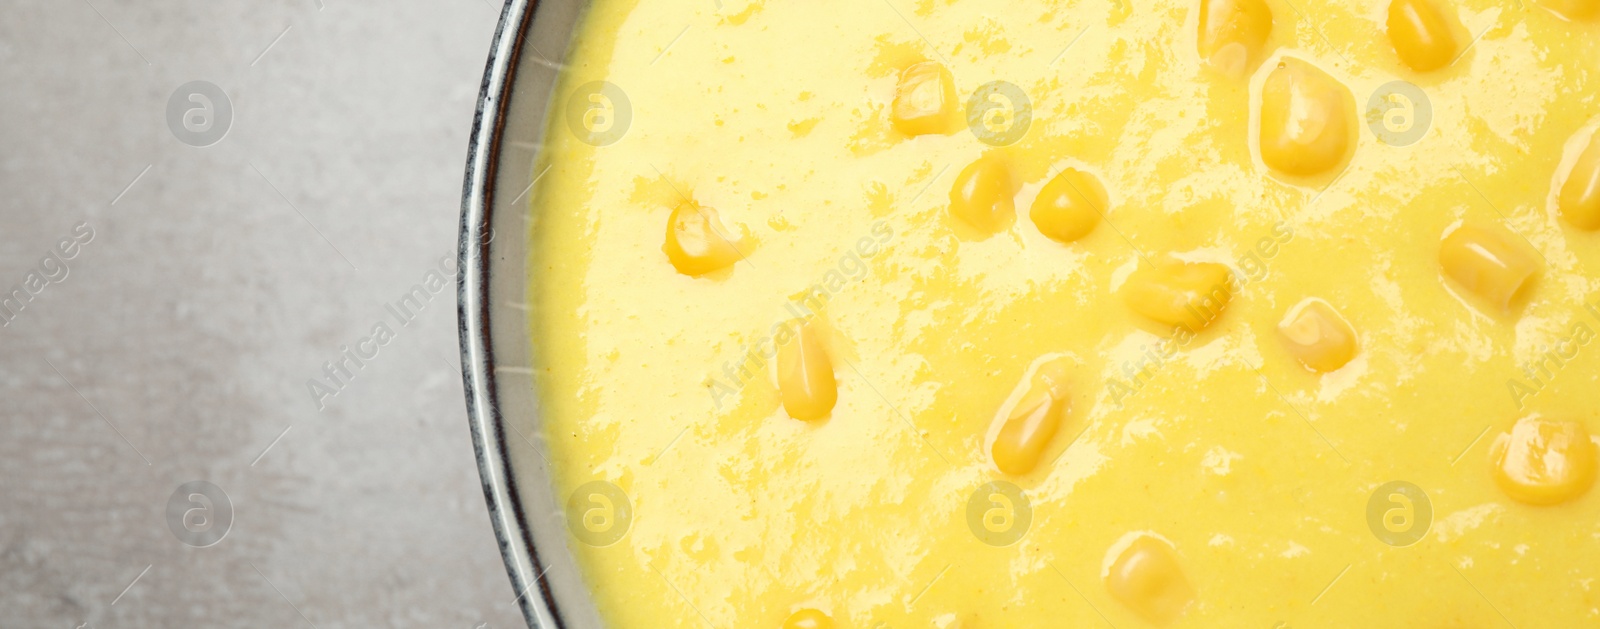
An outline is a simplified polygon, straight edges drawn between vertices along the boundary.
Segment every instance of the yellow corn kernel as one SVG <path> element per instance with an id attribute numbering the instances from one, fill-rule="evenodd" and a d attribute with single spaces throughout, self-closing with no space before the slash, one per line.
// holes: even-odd
<path id="1" fill-rule="evenodd" d="M 1451 20 L 1432 0 L 1393 0 L 1388 8 L 1387 27 L 1388 36 L 1401 61 L 1418 72 L 1426 72 L 1447 66 L 1458 56 L 1459 47 Z"/>
<path id="2" fill-rule="evenodd" d="M 896 129 L 909 136 L 947 133 L 952 129 L 957 102 L 952 75 L 943 65 L 930 61 L 915 64 L 906 68 L 901 74 L 891 108 L 891 120 Z"/>
<path id="3" fill-rule="evenodd" d="M 1197 48 L 1201 59 L 1228 75 L 1238 78 L 1248 74 L 1255 61 L 1260 59 L 1273 25 L 1272 12 L 1264 0 L 1201 0 L 1199 7 Z"/>
<path id="4" fill-rule="evenodd" d="M 1150 535 L 1140 535 L 1112 562 L 1105 578 L 1106 585 L 1113 598 L 1147 621 L 1159 625 L 1166 625 L 1177 619 L 1194 599 L 1195 593 L 1182 571 L 1174 550 L 1165 541 Z"/>
<path id="5" fill-rule="evenodd" d="M 1579 21 L 1588 21 L 1600 18 L 1600 0 L 1542 0 L 1542 4 L 1549 9 L 1570 20 Z"/>
<path id="6" fill-rule="evenodd" d="M 1232 297 L 1232 272 L 1224 264 L 1205 262 L 1192 263 L 1173 260 L 1165 260 L 1148 265 L 1142 264 L 1131 274 L 1121 290 L 1122 297 L 1132 310 L 1155 322 L 1172 326 L 1185 326 L 1194 332 L 1201 330 L 1222 314 Z"/>
<path id="7" fill-rule="evenodd" d="M 1001 424 L 991 448 L 991 453 L 997 467 L 1006 474 L 1025 475 L 1036 467 L 1043 453 L 1065 419 L 1068 410 L 1066 358 L 1056 358 L 1040 364 L 1023 384 L 1026 388 L 1016 405 L 1004 416 L 997 418 Z"/>
<path id="8" fill-rule="evenodd" d="M 819 610 L 807 608 L 797 611 L 786 619 L 782 625 L 782 629 L 832 629 L 835 625 L 831 618 Z"/>
<path id="9" fill-rule="evenodd" d="M 730 266 L 742 257 L 737 245 L 727 237 L 715 209 L 684 200 L 675 208 L 669 218 L 663 250 L 676 269 L 685 275 L 700 276 Z"/>
<path id="10" fill-rule="evenodd" d="M 1306 299 L 1290 310 L 1278 327 L 1279 335 L 1292 355 L 1306 367 L 1317 372 L 1330 372 L 1338 369 L 1354 358 L 1358 350 L 1358 342 L 1354 331 L 1332 306 L 1319 299 Z"/>
<path id="11" fill-rule="evenodd" d="M 778 367 L 779 387 L 783 406 L 791 417 L 804 421 L 812 421 L 828 416 L 837 401 L 837 387 L 831 359 L 822 341 L 820 332 L 812 321 L 800 325 L 793 339 L 779 346 Z"/>
<path id="12" fill-rule="evenodd" d="M 1495 480 L 1502 490 L 1514 500 L 1532 505 L 1552 505 L 1569 501 L 1583 495 L 1594 482 L 1596 474 L 1596 448 L 1584 426 L 1576 421 L 1546 420 L 1533 415 L 1518 420 L 1509 433 L 1502 433 L 1491 446 L 1490 456 Z"/>
<path id="13" fill-rule="evenodd" d="M 962 171 L 957 177 L 950 193 L 950 214 L 988 236 L 1003 230 L 1014 216 L 1014 198 L 1015 190 L 1009 165 L 1003 155 L 996 153 L 989 153 L 980 157 Z"/>
<path id="14" fill-rule="evenodd" d="M 1263 82 L 1260 107 L 1259 150 L 1264 163 L 1274 170 L 1292 176 L 1311 176 L 1326 172 L 1344 162 L 1351 148 L 1354 112 L 1354 101 L 1348 89 L 1331 76 L 1306 61 L 1285 57 Z"/>
<path id="15" fill-rule="evenodd" d="M 1466 224 L 1446 235 L 1442 243 L 1439 256 L 1445 274 L 1471 293 L 1483 299 L 1488 305 L 1502 313 L 1509 313 L 1538 271 L 1538 264 L 1532 257 L 1513 245 L 1512 237 L 1498 230 L 1470 224 Z"/>
<path id="16" fill-rule="evenodd" d="M 1084 237 L 1096 227 L 1106 206 L 1106 195 L 1102 187 L 1095 177 L 1072 168 L 1066 168 L 1044 185 L 1035 199 L 1030 210 L 1030 217 L 1042 234 L 1058 242 L 1069 243 Z"/>
<path id="17" fill-rule="evenodd" d="M 1568 223 L 1580 229 L 1593 231 L 1600 228 L 1600 132 L 1596 132 L 1588 141 L 1588 145 L 1569 172 L 1559 194 L 1558 207 L 1561 215 Z"/>

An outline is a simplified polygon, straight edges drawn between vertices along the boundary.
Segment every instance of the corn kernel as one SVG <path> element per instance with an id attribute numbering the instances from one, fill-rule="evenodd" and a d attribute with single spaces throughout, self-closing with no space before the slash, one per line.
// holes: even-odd
<path id="1" fill-rule="evenodd" d="M 1284 58 L 1263 82 L 1260 107 L 1259 148 L 1262 159 L 1269 168 L 1291 176 L 1311 176 L 1327 172 L 1345 161 L 1352 146 L 1354 102 L 1349 90 L 1335 79 L 1309 63 L 1298 59 Z"/>
<path id="2" fill-rule="evenodd" d="M 684 200 L 675 208 L 669 218 L 663 250 L 677 270 L 685 275 L 699 276 L 725 268 L 733 264 L 742 257 L 737 245 L 726 236 L 715 209 Z"/>
<path id="3" fill-rule="evenodd" d="M 1533 415 L 1518 420 L 1509 433 L 1502 433 L 1492 445 L 1490 453 L 1495 480 L 1502 490 L 1514 500 L 1532 505 L 1552 505 L 1569 501 L 1583 495 L 1594 482 L 1596 474 L 1596 448 L 1584 426 L 1576 421 L 1546 420 Z"/>
<path id="4" fill-rule="evenodd" d="M 950 212 L 956 218 L 986 235 L 991 235 L 1004 229 L 1014 217 L 1014 198 L 1015 190 L 1009 166 L 1003 156 L 997 153 L 989 153 L 980 157 L 962 171 L 957 177 L 950 193 Z"/>
<path id="5" fill-rule="evenodd" d="M 1534 259 L 1512 244 L 1511 237 L 1496 229 L 1467 224 L 1446 235 L 1442 243 L 1439 255 L 1444 272 L 1469 292 L 1483 299 L 1488 305 L 1502 313 L 1509 313 L 1522 293 L 1526 292 L 1538 270 L 1538 264 Z"/>
<path id="6" fill-rule="evenodd" d="M 1579 21 L 1590 21 L 1600 18 L 1600 0 L 1542 0 L 1542 4 L 1549 9 L 1570 20 Z"/>
<path id="7" fill-rule="evenodd" d="M 1056 358 L 1040 364 L 1022 385 L 1026 387 L 1016 405 L 1004 416 L 997 419 L 1002 423 L 990 450 L 995 463 L 1002 472 L 1013 475 L 1025 475 L 1036 467 L 1044 451 L 1064 421 L 1068 410 L 1066 359 Z"/>
<path id="8" fill-rule="evenodd" d="M 1355 357 L 1358 347 L 1355 332 L 1331 305 L 1319 299 L 1306 299 L 1290 310 L 1278 327 L 1279 334 L 1292 355 L 1309 369 L 1319 372 L 1330 372 L 1338 369 Z"/>
<path id="9" fill-rule="evenodd" d="M 1425 72 L 1448 66 L 1458 55 L 1459 47 L 1451 20 L 1432 0 L 1393 0 L 1388 9 L 1387 26 L 1388 36 L 1401 61 L 1418 72 Z"/>
<path id="10" fill-rule="evenodd" d="M 1171 326 L 1185 326 L 1195 332 L 1204 328 L 1221 315 L 1232 298 L 1231 271 L 1223 264 L 1206 262 L 1192 263 L 1173 260 L 1167 260 L 1148 265 L 1142 263 L 1129 277 L 1121 291 L 1124 300 L 1132 310 L 1155 322 Z"/>
<path id="11" fill-rule="evenodd" d="M 819 610 L 807 608 L 797 611 L 786 619 L 782 625 L 783 629 L 832 629 L 835 625 L 831 618 Z"/>
<path id="12" fill-rule="evenodd" d="M 1561 215 L 1568 223 L 1580 229 L 1593 231 L 1600 228 L 1600 132 L 1596 132 L 1588 141 L 1588 145 L 1569 172 L 1559 194 L 1558 207 Z"/>
<path id="13" fill-rule="evenodd" d="M 1273 25 L 1272 12 L 1264 0 L 1201 0 L 1199 7 L 1197 48 L 1201 59 L 1228 75 L 1238 78 L 1248 74 L 1255 61 L 1260 59 Z"/>
<path id="14" fill-rule="evenodd" d="M 823 418 L 831 412 L 837 400 L 837 387 L 831 359 L 822 341 L 821 334 L 812 321 L 801 324 L 793 339 L 779 346 L 778 367 L 779 387 L 783 406 L 791 417 L 804 421 L 811 421 Z"/>
<path id="15" fill-rule="evenodd" d="M 1032 204 L 1029 216 L 1043 235 L 1062 243 L 1068 243 L 1083 238 L 1096 227 L 1106 206 L 1106 195 L 1099 182 L 1093 176 L 1072 168 L 1066 168 L 1045 184 Z"/>
<path id="16" fill-rule="evenodd" d="M 1106 585 L 1113 598 L 1147 621 L 1159 625 L 1166 625 L 1177 619 L 1194 599 L 1195 593 L 1182 571 L 1174 550 L 1165 541 L 1150 535 L 1139 535 L 1111 564 L 1105 579 Z"/>
<path id="17" fill-rule="evenodd" d="M 901 74 L 891 108 L 891 120 L 896 129 L 909 136 L 948 133 L 953 127 L 955 109 L 957 104 L 952 75 L 943 65 L 935 62 L 921 62 L 908 67 Z"/>

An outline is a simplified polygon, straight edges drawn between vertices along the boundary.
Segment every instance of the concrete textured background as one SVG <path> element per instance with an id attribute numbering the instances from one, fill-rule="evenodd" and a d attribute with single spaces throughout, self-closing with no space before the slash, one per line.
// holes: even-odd
<path id="1" fill-rule="evenodd" d="M 61 239 L 86 220 L 96 235 L 0 332 L 0 627 L 514 627 L 522 624 L 491 533 L 468 438 L 457 359 L 453 280 L 405 326 L 386 311 L 454 249 L 462 171 L 476 92 L 500 7 L 486 0 L 234 0 L 4 0 L 0 19 L 0 292 L 24 285 Z M 205 149 L 182 144 L 167 125 L 167 102 L 180 84 L 206 80 L 224 89 L 235 111 L 226 137 Z M 222 541 L 202 549 L 183 544 L 167 524 L 168 501 L 181 483 L 212 482 L 226 494 L 234 519 Z M 384 321 L 395 334 L 320 411 L 306 382 Z"/>

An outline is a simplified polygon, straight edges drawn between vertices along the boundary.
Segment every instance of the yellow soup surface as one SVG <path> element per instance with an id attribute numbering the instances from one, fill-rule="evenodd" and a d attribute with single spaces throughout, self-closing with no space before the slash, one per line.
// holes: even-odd
<path id="1" fill-rule="evenodd" d="M 1600 14 L 1592 0 L 1336 2 L 1231 0 L 1155 3 L 1124 0 L 870 0 L 863 2 L 744 0 L 593 1 L 561 67 L 531 199 L 531 302 L 541 429 L 578 558 L 603 616 L 614 627 L 802 628 L 1261 627 L 1547 628 L 1600 625 L 1600 492 L 1594 491 L 1600 412 L 1600 146 L 1588 150 L 1600 119 Z"/>

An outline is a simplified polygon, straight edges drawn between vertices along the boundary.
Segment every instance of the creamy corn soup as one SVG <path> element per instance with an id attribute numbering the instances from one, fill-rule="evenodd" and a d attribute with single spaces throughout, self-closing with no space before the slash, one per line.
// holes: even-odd
<path id="1" fill-rule="evenodd" d="M 544 437 L 576 553 L 602 615 L 614 627 L 1262 627 L 1572 627 L 1600 625 L 1600 495 L 1593 491 L 1600 424 L 1600 2 L 1589 0 L 1332 2 L 1232 0 L 1156 3 L 1127 0 L 875 0 L 840 2 L 595 0 L 565 60 L 531 199 L 533 326 Z"/>

